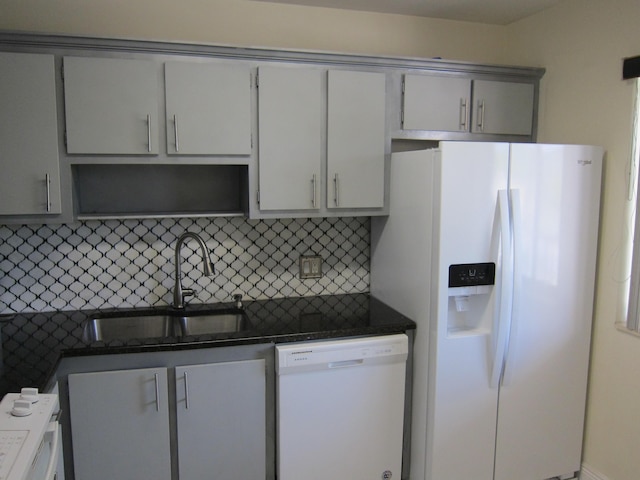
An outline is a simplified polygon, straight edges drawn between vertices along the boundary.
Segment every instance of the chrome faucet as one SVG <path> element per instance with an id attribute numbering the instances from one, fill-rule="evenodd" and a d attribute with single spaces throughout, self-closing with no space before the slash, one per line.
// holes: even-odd
<path id="1" fill-rule="evenodd" d="M 213 265 L 210 258 L 209 252 L 204 241 L 197 234 L 190 232 L 185 232 L 177 240 L 175 248 L 175 284 L 173 292 L 173 301 L 172 306 L 175 308 L 185 308 L 185 297 L 194 295 L 196 293 L 191 289 L 183 289 L 181 283 L 181 274 L 180 251 L 184 242 L 189 238 L 196 240 L 200 246 L 203 264 L 203 272 L 205 276 L 211 276 L 215 273 Z"/>

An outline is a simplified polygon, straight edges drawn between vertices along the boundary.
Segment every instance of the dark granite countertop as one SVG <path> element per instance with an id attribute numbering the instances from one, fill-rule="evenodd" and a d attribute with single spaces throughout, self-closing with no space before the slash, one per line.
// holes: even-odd
<path id="1" fill-rule="evenodd" d="M 54 373 L 61 358 L 67 356 L 95 355 L 183 349 L 206 348 L 272 342 L 277 343 L 367 335 L 393 334 L 415 329 L 414 322 L 368 294 L 351 294 L 277 299 L 244 302 L 244 309 L 251 327 L 243 331 L 191 336 L 170 336 L 155 338 L 103 341 L 91 341 L 85 333 L 85 325 L 90 318 L 123 312 L 152 313 L 167 311 L 167 308 L 126 309 L 91 311 L 63 311 L 21 314 L 0 317 L 0 330 L 3 362 L 0 366 L 0 396 L 29 385 L 43 389 Z M 230 309 L 234 304 L 188 305 L 188 311 Z"/>

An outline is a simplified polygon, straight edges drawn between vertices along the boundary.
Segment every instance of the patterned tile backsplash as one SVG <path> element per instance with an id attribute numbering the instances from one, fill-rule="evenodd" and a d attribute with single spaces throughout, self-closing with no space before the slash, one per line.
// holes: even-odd
<path id="1" fill-rule="evenodd" d="M 202 275 L 200 253 L 195 242 L 188 239 L 181 250 L 183 287 L 196 289 L 196 296 L 189 299 L 191 303 L 229 302 L 234 293 L 242 293 L 245 299 L 258 299 L 329 294 L 369 292 L 370 221 L 368 217 L 345 218 L 250 220 L 238 217 L 219 217 L 214 219 L 201 218 L 89 221 L 75 224 L 0 226 L 0 314 L 41 311 L 155 306 L 171 304 L 174 278 L 174 248 L 177 238 L 187 230 L 201 236 L 211 251 L 216 274 L 210 278 Z M 323 262 L 323 278 L 300 280 L 298 272 L 299 255 L 321 255 Z"/>

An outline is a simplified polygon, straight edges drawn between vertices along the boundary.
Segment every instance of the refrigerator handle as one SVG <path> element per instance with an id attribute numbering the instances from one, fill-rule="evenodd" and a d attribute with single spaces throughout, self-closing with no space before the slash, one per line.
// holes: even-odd
<path id="1" fill-rule="evenodd" d="M 521 248 L 522 250 L 522 222 L 520 192 L 517 188 L 510 190 L 511 217 L 513 230 L 513 288 L 510 327 L 506 353 L 504 363 L 504 373 L 502 381 L 503 385 L 508 386 L 511 382 L 513 378 L 514 364 L 514 353 L 517 335 L 519 316 L 519 295 L 522 289 L 521 284 L 519 260 L 522 259 Z"/>
<path id="2" fill-rule="evenodd" d="M 500 279 L 499 306 L 494 327 L 496 329 L 492 368 L 490 382 L 491 388 L 498 388 L 501 377 L 509 334 L 513 287 L 512 281 L 513 277 L 513 265 L 512 242 L 510 225 L 508 192 L 501 189 L 498 193 L 498 216 L 500 235 Z"/>

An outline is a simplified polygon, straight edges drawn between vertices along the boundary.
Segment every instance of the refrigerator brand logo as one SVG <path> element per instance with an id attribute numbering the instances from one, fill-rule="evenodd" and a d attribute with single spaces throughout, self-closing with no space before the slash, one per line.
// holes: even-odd
<path id="1" fill-rule="evenodd" d="M 392 472 L 388 470 L 384 472 L 383 473 L 381 478 L 384 480 L 387 480 L 392 478 Z"/>
<path id="2" fill-rule="evenodd" d="M 582 159 L 584 160 L 578 160 L 578 164 L 579 164 L 583 166 L 590 165 L 592 164 L 592 160 L 586 160 Z"/>

